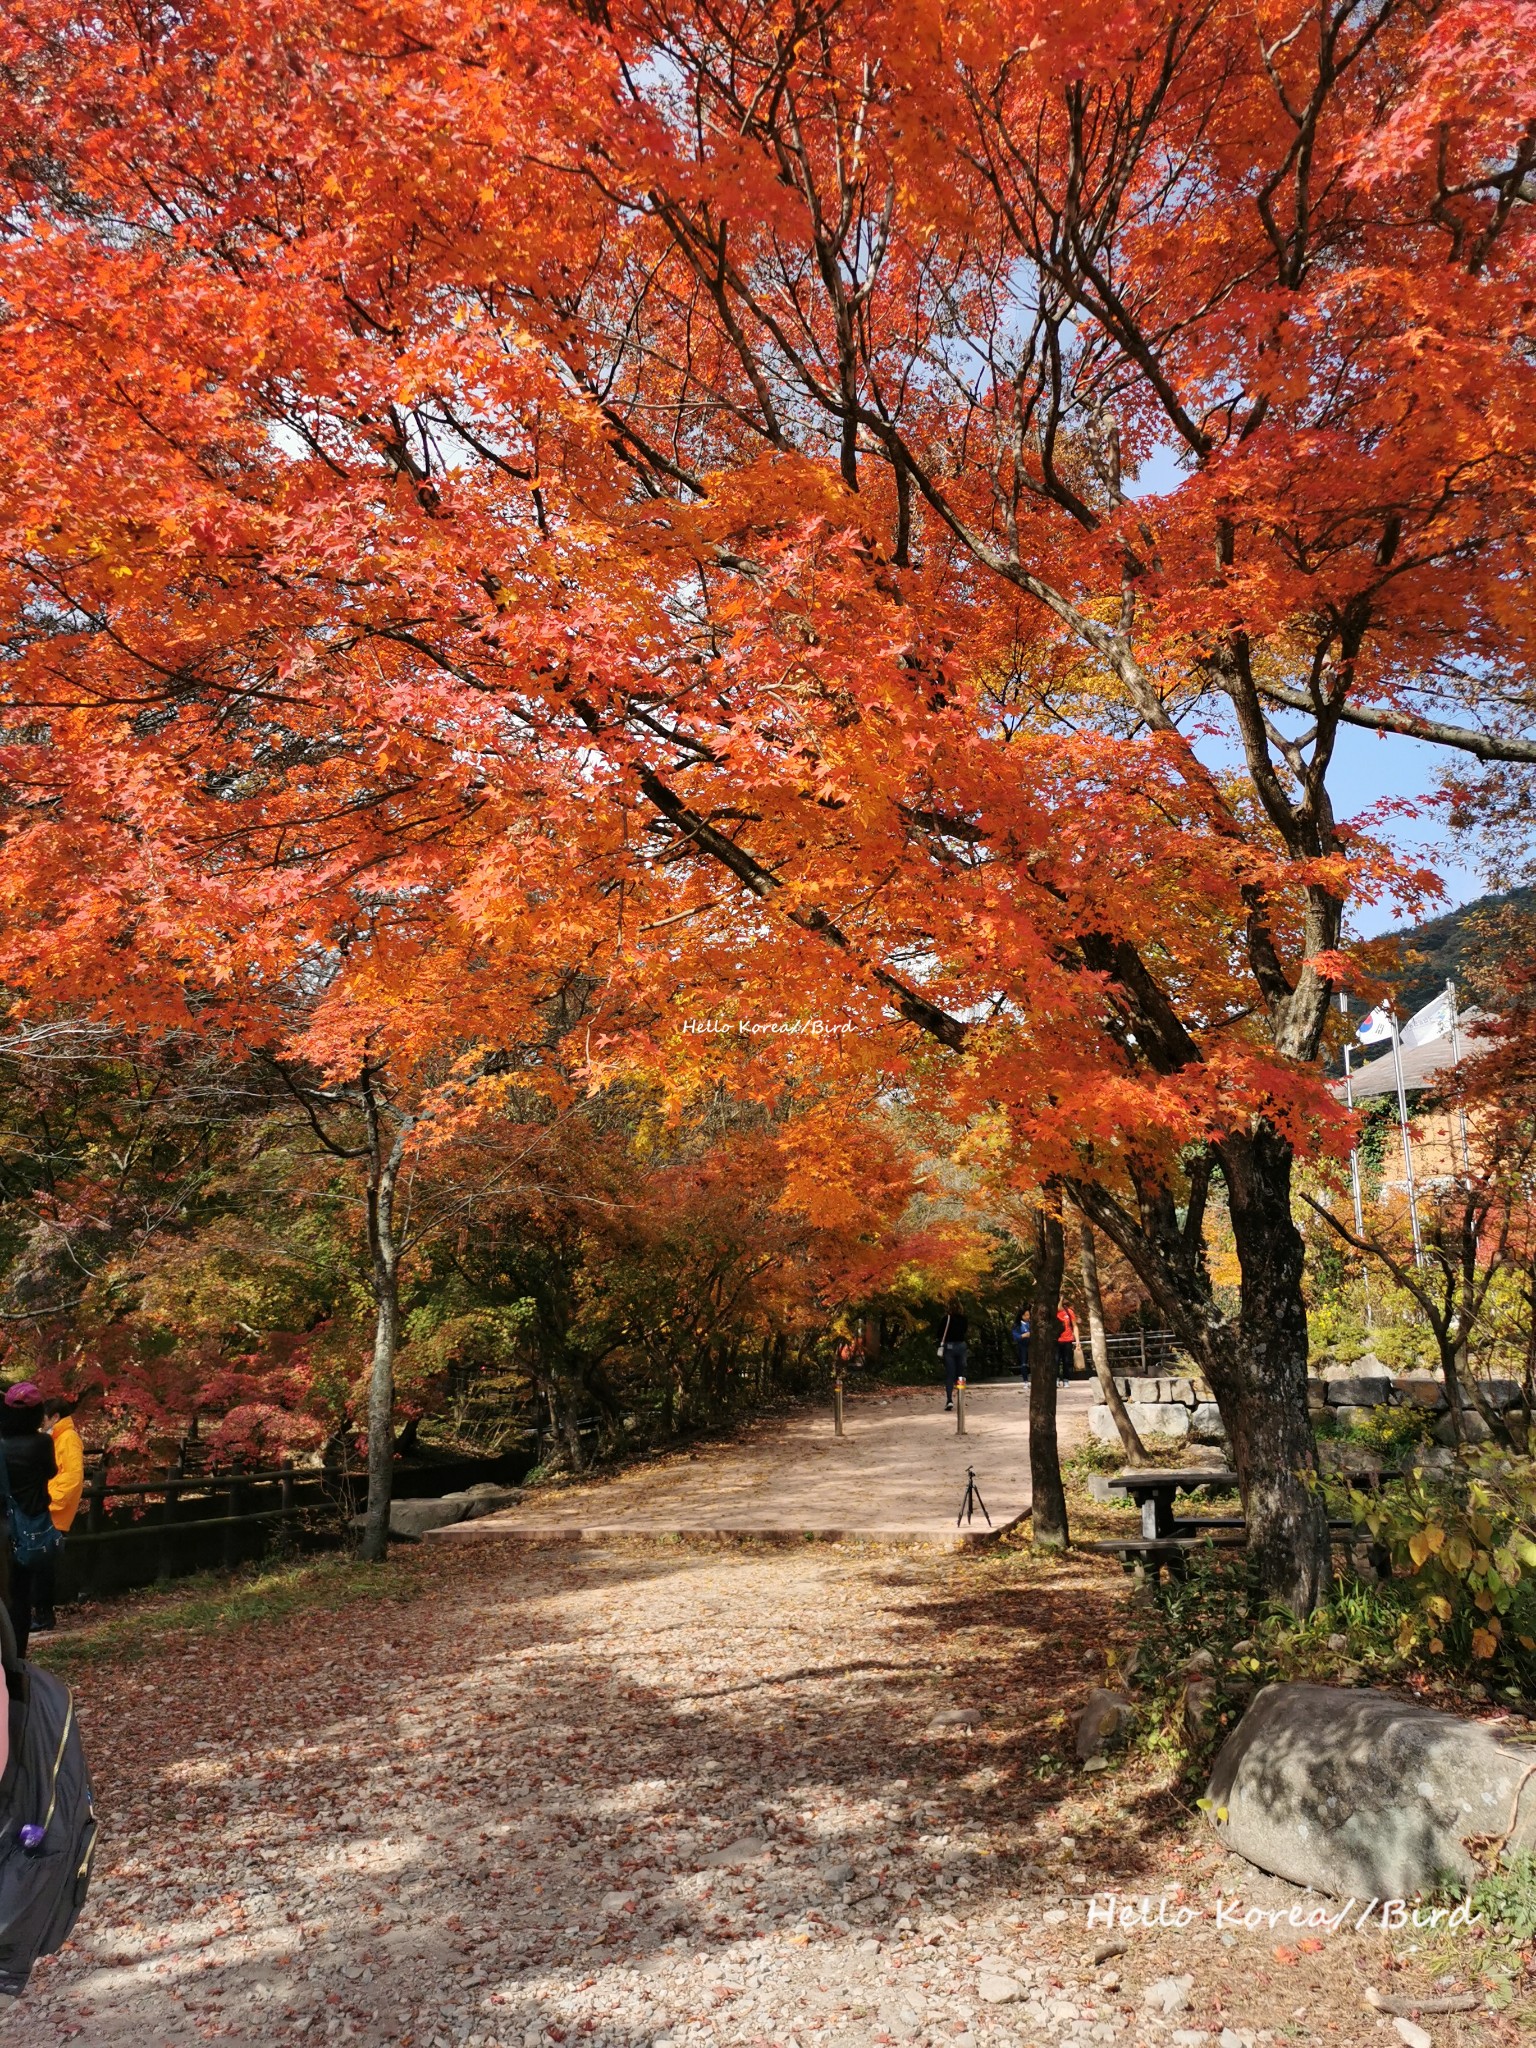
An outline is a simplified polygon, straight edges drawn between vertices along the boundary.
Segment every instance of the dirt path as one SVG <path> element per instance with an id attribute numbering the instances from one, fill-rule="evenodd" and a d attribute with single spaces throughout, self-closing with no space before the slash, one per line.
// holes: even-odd
<path id="1" fill-rule="evenodd" d="M 517 1509 L 439 1533 L 437 1541 L 477 1541 L 495 1533 L 569 1535 L 588 1530 L 596 1535 L 697 1532 L 913 1538 L 953 1542 L 969 1468 L 974 1468 L 995 1536 L 1017 1522 L 1029 1507 L 1028 1388 L 1014 1382 L 982 1384 L 967 1390 L 967 1435 L 957 1435 L 956 1418 L 944 1411 L 942 1390 L 890 1389 L 886 1394 L 848 1400 L 845 1436 L 834 1435 L 830 1409 L 816 1408 L 764 1419 L 731 1439 L 636 1467 L 594 1483 L 534 1494 Z M 1058 1388 L 1059 1437 L 1065 1451 L 1086 1439 L 1090 1388 L 1079 1380 Z M 968 1533 L 979 1538 L 989 1525 L 977 1514 Z"/>
<path id="2" fill-rule="evenodd" d="M 1185 1931 L 1129 1931 L 1126 1954 L 1096 1966 L 1085 1901 L 1095 1891 L 1210 1902 L 1218 1886 L 1288 1905 L 1295 1894 L 1219 1867 L 1205 1836 L 1148 1766 L 1086 1779 L 1067 1765 L 1067 1718 L 1126 1619 L 1121 1575 L 1082 1558 L 1042 1564 L 1014 1546 L 978 1555 L 820 1546 L 761 1550 L 640 1544 L 418 1551 L 388 1570 L 409 1597 L 339 1601 L 361 1568 L 334 1566 L 324 1608 L 208 1641 L 163 1638 L 150 1657 L 87 1665 L 76 1682 L 106 1829 L 95 1892 L 71 1950 L 39 1968 L 32 1993 L 0 2034 L 36 2048 L 174 2048 L 214 2039 L 259 2048 L 326 2041 L 519 2048 L 867 2048 L 997 2048 L 1117 2042 L 1245 2048 L 1275 2039 L 1398 2045 L 1360 2005 L 1360 1988 L 1389 1961 L 1382 1938 L 1347 1937 L 1283 1961 L 1273 1932 L 1222 1935 L 1206 1915 Z M 1434 2023 L 1436 2048 L 1491 2038 L 1461 2019 Z M 1149 1985 L 1183 1977 L 1161 2017 L 1144 2003 Z"/>

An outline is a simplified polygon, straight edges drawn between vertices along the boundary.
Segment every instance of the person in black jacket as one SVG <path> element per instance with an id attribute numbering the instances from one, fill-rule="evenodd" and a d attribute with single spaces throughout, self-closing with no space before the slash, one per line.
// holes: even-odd
<path id="1" fill-rule="evenodd" d="M 968 1353 L 968 1324 L 966 1314 L 958 1308 L 951 1308 L 946 1315 L 940 1336 L 940 1355 L 945 1374 L 946 1390 L 946 1413 L 953 1408 L 956 1383 L 966 1374 Z"/>
<path id="2" fill-rule="evenodd" d="M 32 1382 L 23 1382 L 8 1389 L 0 1408 L 0 1452 L 4 1457 L 10 1494 L 19 1507 L 31 1515 L 49 1516 L 49 1483 L 57 1471 L 52 1437 L 43 1428 L 42 1392 Z M 6 1603 L 20 1655 L 25 1658 L 31 1629 L 35 1592 L 34 1573 L 16 1562 L 7 1532 L 4 1548 L 8 1570 Z"/>

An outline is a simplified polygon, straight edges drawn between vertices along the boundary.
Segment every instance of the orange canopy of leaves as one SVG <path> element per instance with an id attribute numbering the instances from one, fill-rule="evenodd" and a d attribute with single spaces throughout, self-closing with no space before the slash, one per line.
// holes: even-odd
<path id="1" fill-rule="evenodd" d="M 275 1034 L 337 1072 L 383 1042 L 403 1060 L 526 1037 L 574 976 L 588 989 L 587 1052 L 706 1079 L 721 1042 L 680 1027 L 712 1019 L 836 1023 L 821 1069 L 921 1086 L 921 1030 L 965 1055 L 945 1076 L 962 1117 L 1003 1105 L 1020 1174 L 1109 1174 L 1123 1146 L 1156 1157 L 1262 1117 L 1300 1144 L 1327 1143 L 1335 1112 L 1312 1074 L 1348 896 L 1394 886 L 1392 863 L 1288 768 L 1239 786 L 1195 750 L 1216 702 L 1254 763 L 1277 684 L 1300 690 L 1330 734 L 1345 700 L 1390 707 L 1441 656 L 1525 655 L 1535 434 L 1518 334 L 1531 305 L 1529 51 L 1514 4 L 1324 10 L 939 4 L 695 6 L 192 0 L 173 14 L 18 0 L 0 33 L 8 233 L 0 252 L 3 531 L 5 852 L 0 977 L 28 998 Z M 1137 469 L 1173 451 L 1177 487 L 1138 496 Z"/>

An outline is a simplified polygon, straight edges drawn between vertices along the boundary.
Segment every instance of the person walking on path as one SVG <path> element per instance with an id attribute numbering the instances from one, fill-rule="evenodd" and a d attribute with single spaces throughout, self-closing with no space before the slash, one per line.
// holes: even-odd
<path id="1" fill-rule="evenodd" d="M 43 1428 L 43 1393 L 29 1380 L 9 1388 L 0 1407 L 0 1464 L 3 1468 L 9 1540 L 5 1547 L 9 1569 L 6 1604 L 21 1657 L 26 1655 L 37 1594 L 37 1567 L 49 1562 L 62 1541 L 51 1519 L 49 1483 L 56 1476 L 57 1466 L 53 1439 Z"/>
<path id="2" fill-rule="evenodd" d="M 42 1404 L 43 1425 L 50 1433 L 54 1447 L 56 1471 L 48 1486 L 50 1517 L 61 1538 L 71 1527 L 80 1506 L 84 1488 L 84 1456 L 82 1440 L 74 1420 L 79 1398 L 60 1395 L 47 1400 Z M 44 1563 L 34 1568 L 33 1631 L 46 1631 L 55 1628 L 55 1599 L 54 1586 L 56 1557 L 50 1556 Z"/>
<path id="3" fill-rule="evenodd" d="M 1015 1361 L 1023 1383 L 1027 1385 L 1030 1377 L 1029 1353 L 1031 1325 L 1029 1315 L 1022 1310 L 1015 1314 L 1010 1330 L 1010 1334 L 1014 1349 Z"/>
<path id="4" fill-rule="evenodd" d="M 951 1307 L 946 1315 L 940 1338 L 940 1353 L 945 1373 L 946 1395 L 945 1412 L 953 1410 L 955 1389 L 958 1380 L 965 1376 L 968 1356 L 968 1321 L 963 1311 Z"/>
<path id="5" fill-rule="evenodd" d="M 1072 1378 L 1075 1359 L 1077 1333 L 1075 1316 L 1071 1308 L 1063 1303 L 1057 1310 L 1058 1326 L 1057 1355 L 1058 1380 L 1067 1381 Z"/>

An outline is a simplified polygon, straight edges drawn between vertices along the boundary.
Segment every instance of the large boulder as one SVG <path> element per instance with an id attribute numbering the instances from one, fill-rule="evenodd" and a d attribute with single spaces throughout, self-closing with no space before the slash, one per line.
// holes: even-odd
<path id="1" fill-rule="evenodd" d="M 491 1482 L 481 1482 L 447 1498 L 462 1501 L 467 1505 L 464 1519 L 473 1519 L 496 1512 L 517 1504 L 523 1498 L 523 1490 L 519 1487 Z"/>
<path id="2" fill-rule="evenodd" d="M 1190 1434 L 1199 1440 L 1216 1442 L 1225 1440 L 1225 1431 L 1218 1405 L 1211 1401 L 1202 1401 L 1191 1410 Z"/>
<path id="3" fill-rule="evenodd" d="M 1226 1844 L 1260 1869 L 1338 1897 L 1407 1899 L 1434 1886 L 1445 1875 L 1470 1883 L 1483 1873 L 1468 1844 L 1477 1838 L 1504 1838 L 1510 1851 L 1536 1844 L 1536 1789 L 1527 1788 L 1532 1754 L 1484 1726 L 1366 1689 L 1348 1690 L 1308 1684 L 1274 1684 L 1261 1691 L 1217 1757 L 1208 1789 L 1210 1811 Z"/>
<path id="4" fill-rule="evenodd" d="M 392 1500 L 390 1506 L 390 1535 L 407 1540 L 420 1540 L 428 1531 L 450 1525 L 464 1519 L 463 1503 L 452 1495 L 435 1498 Z"/>
<path id="5" fill-rule="evenodd" d="M 515 1504 L 522 1498 L 522 1489 L 483 1481 L 473 1487 L 432 1498 L 394 1499 L 390 1508 L 390 1534 L 397 1539 L 418 1541 L 431 1531 L 498 1511 Z"/>

